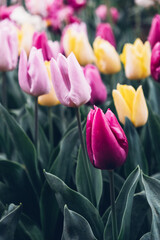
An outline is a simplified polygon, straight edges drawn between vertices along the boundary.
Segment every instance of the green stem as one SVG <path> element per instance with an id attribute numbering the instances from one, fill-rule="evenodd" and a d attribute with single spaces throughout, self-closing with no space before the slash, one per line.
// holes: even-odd
<path id="1" fill-rule="evenodd" d="M 107 15 L 108 21 L 111 25 L 112 26 L 113 26 L 113 22 L 112 17 L 110 10 L 110 0 L 106 0 L 107 6 Z"/>
<path id="2" fill-rule="evenodd" d="M 35 133 L 34 138 L 35 136 L 34 142 L 35 140 L 35 145 L 36 151 L 38 151 L 37 146 L 38 148 L 38 97 L 35 97 Z"/>
<path id="3" fill-rule="evenodd" d="M 76 114 L 78 126 L 80 140 L 82 149 L 83 159 L 85 160 L 85 164 L 86 168 L 85 167 L 86 173 L 86 175 L 89 187 L 89 191 L 90 199 L 92 203 L 95 203 L 93 194 L 92 193 L 92 181 L 90 171 L 88 159 L 85 145 L 83 137 L 81 122 L 80 110 L 78 106 L 76 109 L 75 107 L 76 111 Z"/>
<path id="4" fill-rule="evenodd" d="M 115 196 L 114 181 L 114 170 L 109 170 L 110 190 L 110 198 L 111 202 L 112 216 L 112 226 L 113 240 L 117 240 L 118 238 L 117 222 L 116 214 L 115 201 Z"/>
<path id="5" fill-rule="evenodd" d="M 5 108 L 7 108 L 7 83 L 6 72 L 3 72 L 2 75 L 2 103 Z"/>
<path id="6" fill-rule="evenodd" d="M 49 139 L 50 147 L 50 151 L 52 151 L 54 143 L 53 136 L 53 131 L 52 116 L 52 107 L 48 107 L 48 117 L 49 131 Z"/>

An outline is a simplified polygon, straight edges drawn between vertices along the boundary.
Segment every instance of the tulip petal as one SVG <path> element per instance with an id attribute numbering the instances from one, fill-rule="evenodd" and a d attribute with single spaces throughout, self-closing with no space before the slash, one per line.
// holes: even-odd
<path id="1" fill-rule="evenodd" d="M 20 56 L 19 67 L 18 75 L 19 83 L 19 84 L 22 90 L 27 93 L 30 94 L 30 84 L 28 80 L 27 67 L 28 69 L 27 65 L 28 67 L 27 60 L 27 56 L 25 51 L 23 49 Z"/>
<path id="2" fill-rule="evenodd" d="M 94 117 L 92 125 L 92 147 L 94 163 L 94 166 L 101 169 L 115 169 L 113 168 L 120 166 L 122 163 L 122 159 L 124 162 L 124 149 L 122 149 L 118 142 L 109 125 L 105 115 L 102 111 L 102 110 L 98 108 L 95 111 Z"/>
<path id="3" fill-rule="evenodd" d="M 70 100 L 68 96 L 69 92 L 69 83 L 65 84 L 68 80 L 66 75 L 65 81 L 63 78 L 61 72 L 57 63 L 55 59 L 52 58 L 51 61 L 51 74 L 53 86 L 57 97 L 61 104 L 65 105 L 66 106 L 70 106 L 71 103 Z M 63 58 L 58 57 L 57 62 L 59 58 L 60 59 L 64 62 L 64 69 L 65 67 L 65 62 Z M 65 72 L 66 71 L 63 71 L 63 75 Z M 60 63 L 60 60 L 59 61 Z"/>
<path id="4" fill-rule="evenodd" d="M 148 110 L 145 99 L 142 88 L 142 86 L 139 86 L 136 92 L 135 97 L 133 104 L 132 121 L 135 127 L 138 127 L 143 125 L 147 122 L 148 116 Z"/>
<path id="5" fill-rule="evenodd" d="M 117 84 L 117 89 L 120 93 L 128 106 L 132 113 L 133 102 L 135 95 L 136 91 L 135 90 L 132 86 L 124 85 Z"/>
<path id="6" fill-rule="evenodd" d="M 92 124 L 95 112 L 93 109 L 91 109 L 87 117 L 86 130 L 86 138 L 87 150 L 89 158 L 92 164 L 94 164 L 93 154 L 92 149 Z"/>
<path id="7" fill-rule="evenodd" d="M 69 96 L 71 100 L 74 104 L 75 106 L 79 106 L 86 103 L 90 100 L 91 96 L 91 89 L 84 75 L 83 71 L 78 62 L 76 58 L 72 52 L 67 59 L 68 59 L 68 72 L 71 85 L 71 89 L 69 95 Z"/>
<path id="8" fill-rule="evenodd" d="M 131 111 L 129 107 L 123 98 L 121 94 L 118 90 L 113 90 L 112 93 L 113 98 L 116 109 L 118 115 L 119 121 L 123 124 L 125 124 L 125 117 L 129 117 L 127 118 L 131 119 Z"/>
<path id="9" fill-rule="evenodd" d="M 38 50 L 34 47 L 32 47 L 29 58 L 29 64 L 28 75 L 31 79 L 30 94 L 34 96 L 39 96 L 48 93 L 50 90 L 51 85 L 49 79 L 46 68 L 44 62 L 42 53 L 41 49 Z"/>

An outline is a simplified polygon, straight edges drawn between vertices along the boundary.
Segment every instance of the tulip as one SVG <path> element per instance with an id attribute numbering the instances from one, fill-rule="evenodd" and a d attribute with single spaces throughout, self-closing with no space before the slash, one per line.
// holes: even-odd
<path id="1" fill-rule="evenodd" d="M 50 92 L 50 84 L 46 67 L 45 66 L 42 54 L 42 52 L 40 49 L 38 50 L 34 47 L 32 47 L 29 57 L 28 62 L 27 59 L 27 55 L 26 53 L 23 49 L 20 56 L 19 67 L 18 77 L 19 79 L 19 84 L 23 91 L 31 95 L 36 97 Z"/>
<path id="2" fill-rule="evenodd" d="M 137 90 L 135 90 L 132 86 L 124 85 L 117 84 L 117 90 L 113 90 L 112 94 L 117 113 L 118 113 L 119 121 L 123 124 L 125 124 L 125 117 L 128 117 L 135 127 L 139 127 L 144 125 L 147 121 L 148 117 L 148 110 L 143 92 L 142 86 L 139 86 Z"/>
<path id="3" fill-rule="evenodd" d="M 89 64 L 87 65 L 86 65 L 84 69 L 83 69 L 85 77 L 89 84 L 91 88 L 91 100 L 87 103 L 92 105 L 96 104 L 100 104 L 106 101 L 107 95 L 107 91 L 105 86 L 103 82 L 102 81 L 101 77 L 98 70 L 96 66 Z"/>
<path id="4" fill-rule="evenodd" d="M 8 6 L 10 7 L 8 7 L 4 5 L 3 4 L 0 8 L 0 20 L 3 20 L 7 18 L 10 19 L 10 16 L 13 11 L 18 5 Z"/>
<path id="5" fill-rule="evenodd" d="M 96 64 L 98 68 L 100 71 L 101 72 L 105 74 L 111 74 L 119 72 L 121 69 L 121 65 L 119 56 L 114 47 L 107 41 L 99 37 L 97 37 L 94 42 L 93 45 L 95 55 L 96 59 Z"/>
<path id="6" fill-rule="evenodd" d="M 105 21 L 107 17 L 108 13 L 108 9 L 106 5 L 102 4 L 96 9 L 96 10 L 95 12 L 97 16 L 101 21 Z M 119 18 L 119 14 L 118 10 L 114 7 L 111 7 L 110 9 L 110 13 L 113 21 L 115 24 Z"/>
<path id="7" fill-rule="evenodd" d="M 47 15 L 47 8 L 49 7 L 53 0 L 47 0 L 43 1 L 35 0 L 25 0 L 25 4 L 28 10 L 33 14 L 38 14 L 44 17 Z"/>
<path id="8" fill-rule="evenodd" d="M 148 77 L 150 74 L 150 67 L 151 51 L 149 42 L 147 41 L 143 44 L 141 40 L 139 39 L 135 39 L 137 40 L 133 43 L 135 44 L 125 44 L 122 54 L 120 56 L 121 60 L 124 65 L 125 70 L 125 74 L 128 79 L 140 79 Z"/>
<path id="9" fill-rule="evenodd" d="M 54 106 L 60 104 L 60 103 L 56 96 L 53 86 L 51 78 L 50 63 L 50 62 L 45 61 L 45 65 L 47 69 L 48 76 L 50 81 L 51 87 L 50 92 L 47 94 L 42 95 L 38 97 L 38 104 L 42 105 L 43 106 L 49 106 L 47 107 Z"/>
<path id="10" fill-rule="evenodd" d="M 20 30 L 18 30 L 18 48 L 19 56 L 22 50 L 23 48 L 27 54 L 28 57 L 32 46 L 32 40 L 34 32 L 34 29 L 32 25 L 30 24 L 26 24 L 22 25 L 22 26 Z"/>
<path id="11" fill-rule="evenodd" d="M 0 56 L 1 54 L 0 61 L 0 71 L 9 71 L 15 69 L 17 65 L 18 57 L 18 43 L 17 32 L 16 28 L 13 24 L 12 22 L 7 19 L 6 19 L 0 22 Z"/>
<path id="12" fill-rule="evenodd" d="M 33 40 L 32 45 L 36 47 L 38 49 L 42 49 L 43 56 L 45 61 L 50 61 L 52 57 L 57 58 L 58 54 L 60 51 L 60 46 L 58 41 L 53 42 L 53 41 L 48 40 L 45 32 L 39 33 L 40 32 L 35 32 L 33 36 Z"/>
<path id="13" fill-rule="evenodd" d="M 52 58 L 51 63 L 51 74 L 52 80 L 56 95 L 60 102 L 62 104 L 69 107 L 78 107 L 86 103 L 90 100 L 91 94 L 91 89 L 86 79 L 85 78 L 83 71 L 73 53 L 72 53 L 66 58 L 61 54 L 59 53 L 57 60 L 56 62 L 56 60 Z"/>
<path id="14" fill-rule="evenodd" d="M 145 7 L 145 8 L 153 6 L 155 3 L 153 0 L 135 0 L 135 4 L 139 5 L 137 6 Z"/>
<path id="15" fill-rule="evenodd" d="M 94 110 L 91 109 L 87 117 L 86 132 L 86 139 L 88 155 L 91 162 L 94 166 L 94 167 L 104 170 L 102 169 L 112 170 L 122 165 L 125 161 L 127 156 L 128 150 L 128 142 L 124 132 L 117 120 L 115 116 L 109 108 L 105 114 L 104 114 L 100 108 L 96 107 L 95 106 Z"/>
<path id="16" fill-rule="evenodd" d="M 157 42 L 154 47 L 152 51 L 151 58 L 151 74 L 154 79 L 159 82 L 160 82 L 160 42 Z"/>
<path id="17" fill-rule="evenodd" d="M 103 39 L 108 41 L 110 43 L 116 48 L 116 43 L 113 31 L 112 32 L 112 28 L 110 24 L 108 23 L 101 23 L 97 26 L 96 31 L 96 37 L 99 36 Z"/>
<path id="18" fill-rule="evenodd" d="M 77 10 L 85 6 L 86 4 L 86 0 L 79 0 L 81 1 L 77 0 L 67 0 L 68 4 L 72 6 L 75 10 Z"/>
<path id="19" fill-rule="evenodd" d="M 156 14 L 153 19 L 152 22 L 151 27 L 149 32 L 148 41 L 150 42 L 152 49 L 156 43 L 160 41 L 160 15 L 158 14 Z"/>
<path id="20" fill-rule="evenodd" d="M 63 34 L 62 43 L 64 51 L 67 57 L 72 52 L 74 53 L 78 61 L 81 65 L 84 65 L 95 62 L 94 61 L 94 54 L 88 39 L 87 34 L 85 29 L 84 31 L 84 23 L 79 24 L 75 23 L 69 25 Z"/>

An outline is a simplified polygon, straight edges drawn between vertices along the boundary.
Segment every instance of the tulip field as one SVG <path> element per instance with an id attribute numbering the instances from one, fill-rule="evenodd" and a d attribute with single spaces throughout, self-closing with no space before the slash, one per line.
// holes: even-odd
<path id="1" fill-rule="evenodd" d="M 160 0 L 155 0 L 15 0 L 0 0 L 0 240 L 160 240 Z"/>

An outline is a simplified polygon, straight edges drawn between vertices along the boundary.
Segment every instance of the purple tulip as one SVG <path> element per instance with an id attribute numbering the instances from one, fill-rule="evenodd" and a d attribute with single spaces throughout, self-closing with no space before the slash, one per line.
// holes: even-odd
<path id="1" fill-rule="evenodd" d="M 109 108 L 105 114 L 104 114 L 101 109 L 95 106 L 95 110 L 91 109 L 89 113 L 87 118 L 86 133 L 86 139 L 88 155 L 91 162 L 96 168 L 103 169 L 112 170 L 120 166 L 125 162 L 128 152 L 128 142 L 125 134 L 123 130 L 117 120 L 117 119 L 110 109 Z"/>
<path id="2" fill-rule="evenodd" d="M 160 15 L 156 14 L 158 15 L 155 15 L 152 21 L 151 27 L 149 32 L 148 41 L 150 42 L 152 49 L 156 43 L 160 41 Z"/>
<path id="3" fill-rule="evenodd" d="M 96 104 L 100 104 L 106 101 L 107 95 L 107 91 L 105 86 L 103 82 L 102 81 L 100 74 L 96 66 L 92 65 L 93 64 L 89 64 L 85 66 L 83 70 L 84 72 L 85 77 L 87 80 L 91 88 L 91 98 L 89 102 L 86 104 L 90 104 L 92 105 Z"/>
<path id="4" fill-rule="evenodd" d="M 79 0 L 81 1 L 77 0 L 67 0 L 68 4 L 73 7 L 73 8 L 77 10 L 85 6 L 87 2 L 87 0 Z"/>
<path id="5" fill-rule="evenodd" d="M 60 102 L 62 104 L 69 107 L 78 107 L 86 103 L 90 100 L 91 94 L 91 89 L 86 79 L 85 78 L 83 71 L 78 62 L 74 54 L 72 52 L 67 58 L 65 57 L 61 54 L 58 55 L 57 61 L 55 61 L 52 57 L 51 64 L 51 72 L 52 80 L 56 95 Z"/>
<path id="6" fill-rule="evenodd" d="M 157 42 L 154 47 L 152 51 L 151 58 L 151 74 L 154 79 L 159 82 L 160 82 L 160 42 Z"/>
<path id="7" fill-rule="evenodd" d="M 32 45 L 38 49 L 42 49 L 42 53 L 43 53 L 44 60 L 49 61 L 50 61 L 52 57 L 56 59 L 58 55 L 58 54 L 60 51 L 60 46 L 58 41 L 54 41 L 54 42 L 50 40 L 48 40 L 45 32 L 40 32 L 42 33 L 36 32 L 35 32 L 33 36 L 33 40 Z"/>
<path id="8" fill-rule="evenodd" d="M 1 54 L 0 61 L 0 71 L 9 71 L 15 69 L 17 65 L 18 55 L 18 41 L 16 28 L 12 22 L 7 19 L 6 19 L 0 22 L 0 56 Z"/>
<path id="9" fill-rule="evenodd" d="M 113 31 L 112 32 L 112 28 L 110 24 L 108 23 L 101 23 L 97 26 L 96 33 L 96 37 L 99 36 L 103 39 L 107 40 L 109 42 L 116 48 L 116 43 Z"/>
<path id="10" fill-rule="evenodd" d="M 38 50 L 34 47 L 32 47 L 29 57 L 28 62 L 26 53 L 23 49 L 20 56 L 19 69 L 18 76 L 19 80 L 19 84 L 23 91 L 33 96 L 39 96 L 44 94 L 49 93 L 51 87 L 46 67 L 45 68 L 44 60 L 43 58 L 41 49 Z"/>

